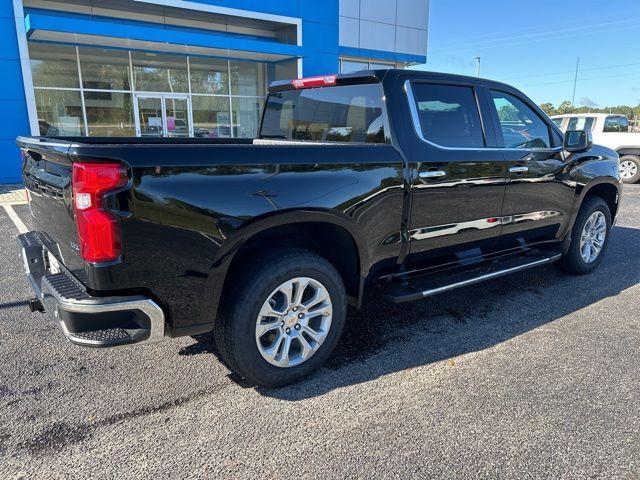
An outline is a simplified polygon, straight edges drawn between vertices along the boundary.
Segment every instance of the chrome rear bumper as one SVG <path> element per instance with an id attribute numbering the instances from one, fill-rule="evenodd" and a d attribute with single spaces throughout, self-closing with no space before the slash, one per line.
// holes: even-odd
<path id="1" fill-rule="evenodd" d="M 29 232 L 18 236 L 26 273 L 37 298 L 42 304 L 46 313 L 57 322 L 68 340 L 79 345 L 93 347 L 110 347 L 131 344 L 147 344 L 160 342 L 165 336 L 165 316 L 163 310 L 151 299 L 141 295 L 100 297 L 90 295 L 84 286 L 72 275 L 63 268 L 57 273 L 52 273 L 49 268 L 45 249 L 38 232 Z"/>

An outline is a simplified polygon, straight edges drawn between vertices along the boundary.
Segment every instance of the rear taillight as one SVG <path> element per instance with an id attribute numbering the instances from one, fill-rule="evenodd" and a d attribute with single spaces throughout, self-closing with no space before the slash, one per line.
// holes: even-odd
<path id="1" fill-rule="evenodd" d="M 298 89 L 318 87 L 328 86 L 332 86 L 336 85 L 337 79 L 337 75 L 327 75 L 325 76 L 309 77 L 305 78 L 295 79 L 291 82 L 294 88 Z"/>
<path id="2" fill-rule="evenodd" d="M 90 262 L 104 262 L 117 260 L 121 252 L 121 243 L 119 223 L 115 215 L 103 208 L 103 198 L 105 194 L 126 185 L 128 180 L 126 170 L 123 165 L 116 163 L 74 163 L 72 180 L 74 209 L 81 257 Z"/>

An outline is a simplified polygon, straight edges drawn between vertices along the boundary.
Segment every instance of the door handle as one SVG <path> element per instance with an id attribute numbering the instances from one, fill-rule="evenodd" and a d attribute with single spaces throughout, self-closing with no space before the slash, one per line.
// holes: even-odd
<path id="1" fill-rule="evenodd" d="M 428 171 L 423 171 L 419 173 L 419 177 L 422 178 L 427 179 L 438 178 L 446 176 L 446 172 L 441 170 L 426 170 Z"/>
<path id="2" fill-rule="evenodd" d="M 529 171 L 529 168 L 526 166 L 513 166 L 509 168 L 509 172 L 514 173 L 524 173 Z"/>

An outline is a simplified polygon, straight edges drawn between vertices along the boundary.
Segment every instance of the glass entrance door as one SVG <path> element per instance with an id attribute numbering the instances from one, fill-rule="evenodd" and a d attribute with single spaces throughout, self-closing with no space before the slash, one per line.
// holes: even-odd
<path id="1" fill-rule="evenodd" d="M 138 113 L 136 121 L 136 125 L 137 135 L 143 137 L 160 137 L 165 135 L 163 110 L 162 101 L 162 97 L 149 97 L 137 96 Z"/>
<path id="2" fill-rule="evenodd" d="M 189 102 L 187 97 L 180 97 L 166 96 L 163 98 L 164 102 L 164 110 L 166 121 L 165 136 L 170 137 L 176 137 L 181 138 L 190 136 L 189 107 Z"/>
<path id="3" fill-rule="evenodd" d="M 192 136 L 190 117 L 190 107 L 188 97 L 184 96 L 166 95 L 147 95 L 141 94 L 137 96 L 137 104 L 136 127 L 137 135 L 143 137 L 165 137 L 182 138 Z"/>

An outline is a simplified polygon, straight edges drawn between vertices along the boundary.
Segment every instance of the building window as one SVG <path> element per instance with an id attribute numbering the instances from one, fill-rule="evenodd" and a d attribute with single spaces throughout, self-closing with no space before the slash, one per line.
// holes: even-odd
<path id="1" fill-rule="evenodd" d="M 385 62 L 373 61 L 357 59 L 346 59 L 342 58 L 344 59 L 340 59 L 340 73 L 346 74 L 347 73 L 351 73 L 363 70 L 370 70 L 389 69 L 398 67 L 397 63 L 391 62 Z"/>
<path id="2" fill-rule="evenodd" d="M 36 89 L 35 94 L 36 106 L 41 135 L 56 136 L 84 136 L 84 120 L 82 108 L 82 99 L 79 91 L 55 90 L 40 90 Z"/>
<path id="3" fill-rule="evenodd" d="M 260 114 L 264 105 L 264 98 L 233 98 L 232 101 L 233 136 L 240 138 L 253 138 L 257 133 L 260 120 Z"/>
<path id="4" fill-rule="evenodd" d="M 229 93 L 229 82 L 228 61 L 221 59 L 211 59 L 192 57 L 190 60 L 191 93 L 208 94 L 225 95 Z"/>
<path id="5" fill-rule="evenodd" d="M 192 103 L 194 130 L 194 136 L 198 138 L 224 138 L 231 137 L 230 110 L 229 99 L 225 97 L 209 96 L 200 96 L 194 95 L 192 98 Z"/>
<path id="6" fill-rule="evenodd" d="M 76 49 L 72 46 L 48 44 L 32 44 L 29 45 L 29 53 L 31 61 L 31 67 L 33 82 L 35 87 L 79 88 L 79 84 L 78 69 L 76 57 Z"/>
<path id="7" fill-rule="evenodd" d="M 266 95 L 266 88 L 267 84 L 265 64 L 256 62 L 252 62 L 230 61 L 231 87 L 231 91 L 232 95 L 262 97 Z"/>
<path id="8" fill-rule="evenodd" d="M 127 91 L 131 90 L 131 77 L 129 65 L 129 57 L 127 52 L 119 50 L 83 47 L 79 47 L 78 50 L 81 69 L 83 88 L 88 90 L 90 89 L 105 90 L 122 90 Z"/>
<path id="9" fill-rule="evenodd" d="M 189 90 L 188 83 L 187 58 L 183 56 L 178 56 L 152 53 L 148 52 L 132 52 L 131 57 L 135 82 L 135 88 L 139 91 L 177 93 L 187 93 Z"/>
<path id="10" fill-rule="evenodd" d="M 105 92 L 94 92 L 84 91 L 88 132 L 89 136 L 103 136 L 107 137 L 118 136 L 136 136 L 133 110 L 132 95 L 129 93 Z"/>
<path id="11" fill-rule="evenodd" d="M 257 133 L 268 81 L 295 77 L 296 61 L 291 60 L 273 64 L 195 56 L 185 56 L 107 48 L 49 44 L 30 42 L 29 47 L 40 133 L 47 136 L 151 136 L 217 138 L 228 137 L 254 137 Z"/>

